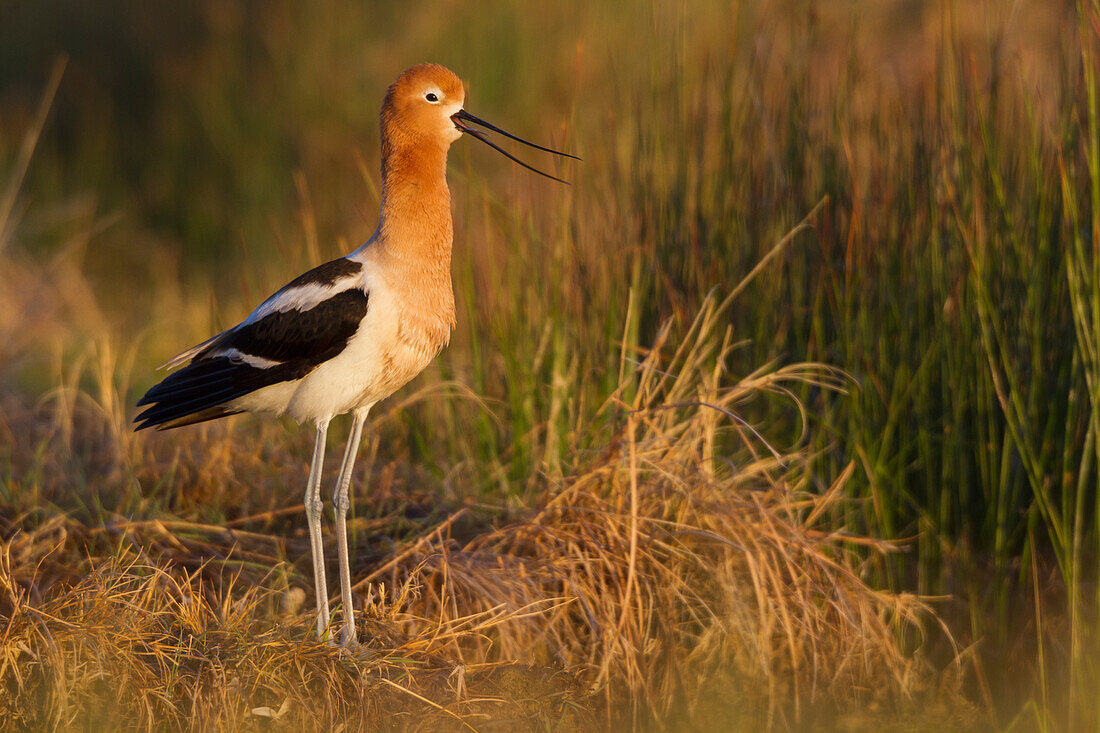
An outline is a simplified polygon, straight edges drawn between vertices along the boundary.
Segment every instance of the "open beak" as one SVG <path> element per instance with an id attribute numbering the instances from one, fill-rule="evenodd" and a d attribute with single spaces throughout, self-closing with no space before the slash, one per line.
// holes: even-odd
<path id="1" fill-rule="evenodd" d="M 473 123 L 511 139 L 533 148 L 556 155 L 580 161 L 579 157 L 538 145 L 518 137 L 476 117 L 464 110 L 460 110 L 450 117 L 457 129 L 474 137 L 488 145 L 520 165 L 540 175 L 567 184 L 568 182 L 531 166 L 511 154 L 490 140 L 484 131 L 472 128 L 465 124 L 466 122 Z"/>

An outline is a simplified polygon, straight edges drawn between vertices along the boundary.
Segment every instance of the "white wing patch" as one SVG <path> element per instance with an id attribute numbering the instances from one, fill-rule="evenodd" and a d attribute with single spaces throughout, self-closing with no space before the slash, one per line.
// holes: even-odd
<path id="1" fill-rule="evenodd" d="M 242 352 L 238 349 L 234 348 L 222 350 L 210 353 L 210 357 L 227 357 L 236 362 L 241 362 L 260 369 L 268 369 L 282 364 L 283 362 L 265 358 Z"/>
<path id="2" fill-rule="evenodd" d="M 340 279 L 330 285 L 324 285 L 313 283 L 284 289 L 270 297 L 254 310 L 240 325 L 253 323 L 274 312 L 284 312 L 293 310 L 308 311 L 339 293 L 359 285 L 361 276 L 354 276 Z"/>

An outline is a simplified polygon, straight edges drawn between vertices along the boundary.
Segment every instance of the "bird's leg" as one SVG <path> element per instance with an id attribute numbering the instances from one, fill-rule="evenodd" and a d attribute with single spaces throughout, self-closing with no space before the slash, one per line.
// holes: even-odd
<path id="1" fill-rule="evenodd" d="M 351 648 L 357 644 L 351 589 L 350 569 L 346 525 L 346 518 L 350 505 L 349 490 L 352 472 L 360 441 L 362 430 L 369 408 L 355 411 L 353 422 L 333 499 L 338 547 L 342 606 L 344 627 L 340 645 Z"/>
<path id="2" fill-rule="evenodd" d="M 319 638 L 324 638 L 329 619 L 329 612 L 324 560 L 324 553 L 321 529 L 321 521 L 323 510 L 323 502 L 320 491 L 321 476 L 325 449 L 328 423 L 318 423 L 313 457 L 304 502 L 309 531 L 314 575 L 317 610 L 317 632 Z"/>

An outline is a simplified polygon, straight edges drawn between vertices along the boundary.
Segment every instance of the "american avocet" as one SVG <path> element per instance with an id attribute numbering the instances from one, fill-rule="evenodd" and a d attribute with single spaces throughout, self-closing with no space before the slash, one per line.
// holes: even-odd
<path id="1" fill-rule="evenodd" d="M 461 80 L 443 65 L 422 64 L 404 71 L 388 89 L 381 109 L 382 197 L 378 228 L 362 248 L 300 275 L 262 303 L 243 322 L 170 359 L 164 367 L 188 364 L 150 389 L 137 405 L 152 405 L 136 417 L 137 430 L 175 428 L 247 411 L 287 415 L 316 425 L 316 438 L 305 498 L 315 581 L 318 635 L 324 638 L 329 618 L 321 527 L 320 481 L 328 426 L 334 417 L 351 411 L 354 420 L 333 496 L 344 624 L 340 645 L 356 645 L 346 530 L 351 476 L 363 425 L 371 407 L 413 379 L 445 346 L 456 323 L 450 264 L 453 232 L 445 165 L 450 144 L 467 132 L 532 171 L 559 180 L 524 163 L 493 143 L 472 123 L 538 149 L 567 157 L 574 157 L 524 140 L 478 119 L 463 109 L 465 93 Z"/>

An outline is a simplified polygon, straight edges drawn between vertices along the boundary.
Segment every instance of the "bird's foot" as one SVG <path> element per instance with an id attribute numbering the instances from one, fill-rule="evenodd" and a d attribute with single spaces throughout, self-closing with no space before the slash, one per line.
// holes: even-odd
<path id="1" fill-rule="evenodd" d="M 361 647 L 354 630 L 350 630 L 345 627 L 341 629 L 339 642 L 339 646 L 343 649 L 349 652 L 354 653 Z"/>

